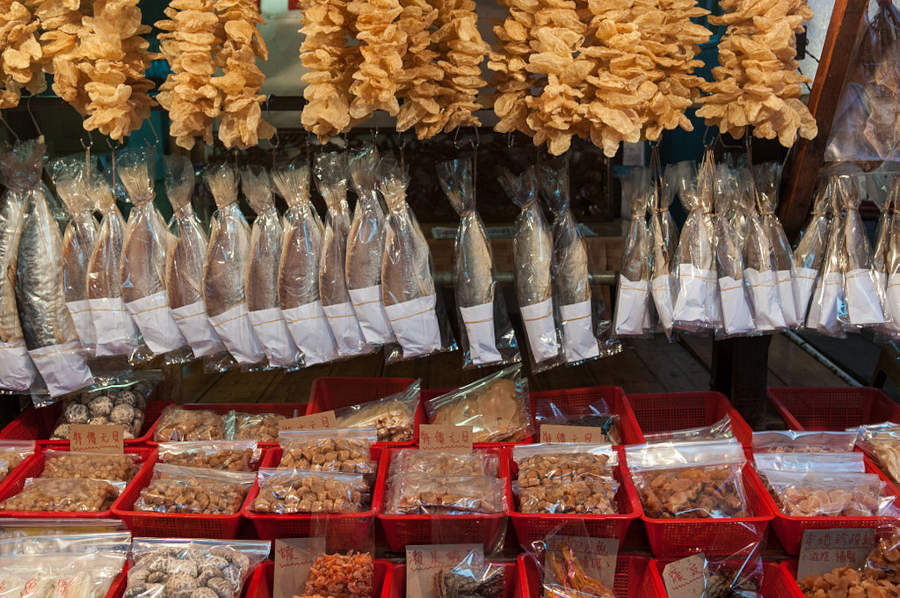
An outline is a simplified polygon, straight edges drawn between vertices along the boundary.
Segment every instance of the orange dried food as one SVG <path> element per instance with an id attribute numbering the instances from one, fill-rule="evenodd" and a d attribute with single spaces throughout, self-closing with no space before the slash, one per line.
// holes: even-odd
<path id="1" fill-rule="evenodd" d="M 747 515 L 746 499 L 740 470 L 729 466 L 708 466 L 702 467 L 671 469 L 643 472 L 634 476 L 634 480 L 642 501 L 645 511 L 649 517 L 662 519 L 675 518 L 724 518 L 743 517 Z"/>
<path id="2" fill-rule="evenodd" d="M 857 598 L 892 597 L 900 596 L 900 551 L 898 547 L 900 537 L 895 532 L 893 536 L 881 539 L 876 547 L 869 553 L 865 567 L 860 571 L 847 566 L 836 568 L 822 576 L 812 575 L 799 582 L 800 589 L 807 598 L 831 598 L 842 596 Z"/>
<path id="3" fill-rule="evenodd" d="M 537 76 L 526 68 L 533 50 L 529 42 L 529 33 L 535 25 L 535 14 L 538 4 L 532 0 L 501 0 L 501 4 L 507 7 L 508 13 L 502 24 L 495 26 L 493 30 L 499 45 L 490 51 L 488 66 L 493 72 L 490 82 L 496 90 L 493 107 L 498 119 L 495 130 L 502 133 L 518 131 L 532 137 L 535 132 L 526 122 L 529 110 L 526 98 L 531 95 L 531 89 L 537 82 Z"/>
<path id="4" fill-rule="evenodd" d="M 426 0 L 400 0 L 402 11 L 396 22 L 406 35 L 406 52 L 403 58 L 403 67 L 399 76 L 400 83 L 397 95 L 402 102 L 397 117 L 397 130 L 401 132 L 415 126 L 420 140 L 427 132 L 427 127 L 421 122 L 427 117 L 436 118 L 442 109 L 437 95 L 440 89 L 436 83 L 444 77 L 444 70 L 435 63 L 438 54 L 432 47 L 432 28 L 438 16 L 438 10 Z"/>
<path id="5" fill-rule="evenodd" d="M 355 553 L 351 551 L 348 555 L 336 554 L 326 554 L 318 557 L 310 568 L 303 594 L 297 598 L 313 598 L 319 596 L 339 596 L 343 598 L 367 598 L 372 595 L 374 583 L 374 562 L 370 553 Z"/>
<path id="6" fill-rule="evenodd" d="M 0 5 L 0 67 L 2 67 L 2 88 L 0 88 L 0 109 L 17 107 L 23 90 L 33 94 L 39 93 L 46 88 L 46 81 L 43 74 L 43 64 L 45 60 L 42 47 L 37 38 L 37 31 L 40 25 L 39 21 L 24 4 L 15 0 L 1 0 Z"/>
<path id="7" fill-rule="evenodd" d="M 353 120 L 368 120 L 376 110 L 383 110 L 395 117 L 399 111 L 399 103 L 396 97 L 400 82 L 400 74 L 403 68 L 403 57 L 406 51 L 407 37 L 405 32 L 396 21 L 404 11 L 398 0 L 353 0 L 348 5 L 348 9 L 355 19 L 355 35 L 361 60 L 352 78 L 349 90 L 351 98 L 350 115 Z"/>

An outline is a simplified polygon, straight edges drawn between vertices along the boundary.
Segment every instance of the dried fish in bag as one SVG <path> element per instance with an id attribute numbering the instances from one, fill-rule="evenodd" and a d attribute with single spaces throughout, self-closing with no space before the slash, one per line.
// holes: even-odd
<path id="1" fill-rule="evenodd" d="M 52 399 L 92 384 L 93 377 L 86 363 L 73 322 L 65 303 L 62 273 L 62 240 L 59 227 L 49 208 L 48 192 L 41 182 L 42 162 L 45 150 L 43 138 L 21 142 L 10 152 L 4 153 L 0 160 L 5 167 L 16 165 L 21 167 L 16 180 L 22 183 L 18 188 L 24 196 L 22 225 L 17 254 L 15 276 L 15 294 L 22 332 L 30 356 Z"/>
<path id="2" fill-rule="evenodd" d="M 429 355 L 443 349 L 441 329 L 436 310 L 436 292 L 432 274 L 430 248 L 406 200 L 406 191 L 409 181 L 408 174 L 397 165 L 383 168 L 378 187 L 388 207 L 385 247 L 382 263 L 382 297 L 386 312 L 399 347 L 399 354 L 388 353 L 387 362 Z"/>
<path id="3" fill-rule="evenodd" d="M 149 349 L 155 354 L 164 354 L 185 346 L 186 342 L 172 316 L 165 285 L 166 252 L 170 234 L 161 216 L 154 205 L 153 168 L 153 151 L 150 147 L 124 149 L 117 157 L 118 168 L 117 175 L 125 188 L 133 205 L 127 221 L 122 255 L 121 272 L 122 296 Z"/>
<path id="4" fill-rule="evenodd" d="M 888 202 L 891 210 L 887 243 L 885 295 L 885 310 L 891 319 L 890 329 L 892 335 L 896 336 L 900 331 L 900 175 L 895 175 Z"/>
<path id="5" fill-rule="evenodd" d="M 838 195 L 840 186 L 850 184 L 849 176 L 832 176 L 833 193 L 830 198 L 832 216 L 821 273 L 818 278 L 807 316 L 806 327 L 817 332 L 830 336 L 843 337 L 844 332 L 838 316 L 846 313 L 846 306 L 844 290 L 844 281 L 841 262 L 842 256 L 841 245 L 843 230 L 843 222 Z"/>
<path id="6" fill-rule="evenodd" d="M 15 276 L 27 191 L 40 181 L 43 144 L 33 141 L 18 146 L 13 150 L 0 152 L 0 171 L 5 189 L 0 200 L 0 390 L 5 391 L 21 392 L 29 389 L 35 377 L 35 369 L 27 351 L 16 303 Z"/>
<path id="7" fill-rule="evenodd" d="M 532 362 L 532 371 L 542 371 L 561 364 L 560 341 L 554 318 L 554 306 L 551 273 L 553 253 L 553 240 L 549 224 L 545 218 L 538 200 L 536 167 L 532 165 L 516 176 L 508 170 L 503 171 L 500 181 L 501 185 L 512 200 L 521 210 L 515 222 L 515 233 L 513 238 L 516 296 L 525 329 Z"/>
<path id="8" fill-rule="evenodd" d="M 95 355 L 99 357 L 108 356 L 130 356 L 137 346 L 137 328 L 123 301 L 120 274 L 125 233 L 125 223 L 112 192 L 109 181 L 98 173 L 92 173 L 88 180 L 88 192 L 96 208 L 101 214 L 99 234 L 88 264 L 87 291 L 96 338 Z"/>
<path id="9" fill-rule="evenodd" d="M 319 292 L 319 265 L 322 249 L 322 225 L 310 201 L 310 175 L 308 166 L 287 165 L 273 171 L 273 182 L 289 207 L 285 215 L 285 226 L 278 277 L 278 301 L 289 330 L 302 355 L 303 364 L 309 366 L 333 360 L 338 357 L 336 344 L 322 307 Z"/>
<path id="10" fill-rule="evenodd" d="M 88 170 L 91 166 L 86 156 L 80 154 L 57 159 L 51 162 L 49 168 L 57 193 L 65 205 L 72 219 L 67 223 L 63 236 L 63 282 L 66 304 L 72 318 L 82 346 L 89 354 L 93 352 L 96 340 L 87 294 L 87 281 L 88 263 L 98 236 L 98 224 L 93 215 L 93 203 L 87 191 Z"/>
<path id="11" fill-rule="evenodd" d="M 733 204 L 737 201 L 739 185 L 735 173 L 725 165 L 719 164 L 716 171 L 715 217 L 715 233 L 718 285 L 721 308 L 721 329 L 717 329 L 717 334 L 727 336 L 744 335 L 755 332 L 756 328 L 750 309 L 748 297 L 748 290 L 744 283 L 743 253 L 740 238 L 734 227 L 734 222 L 729 216 Z"/>
<path id="12" fill-rule="evenodd" d="M 173 319 L 189 345 L 195 357 L 204 357 L 227 351 L 209 320 L 201 285 L 208 240 L 193 209 L 191 201 L 194 190 L 195 179 L 193 165 L 187 156 L 174 154 L 166 157 L 166 191 L 173 210 L 173 224 L 178 236 L 171 236 L 166 258 L 165 284 Z"/>
<path id="13" fill-rule="evenodd" d="M 822 268 L 826 252 L 826 242 L 829 236 L 829 225 L 828 212 L 834 192 L 834 179 L 830 178 L 826 181 L 821 181 L 815 196 L 809 222 L 807 224 L 793 253 L 793 286 L 794 302 L 797 312 L 798 320 L 802 323 L 807 322 L 807 315 L 810 309 L 810 301 Z"/>
<path id="14" fill-rule="evenodd" d="M 249 318 L 245 291 L 246 275 L 250 246 L 250 228 L 237 203 L 237 178 L 234 169 L 225 163 L 207 169 L 204 179 L 214 198 L 217 208 L 213 218 L 202 278 L 203 294 L 211 323 L 234 359 L 240 364 L 255 364 L 263 361 L 265 354 L 252 328 Z"/>
<path id="15" fill-rule="evenodd" d="M 862 193 L 860 177 L 856 176 L 839 177 L 838 193 L 844 212 L 844 220 L 842 232 L 842 262 L 844 269 L 844 287 L 847 309 L 846 317 L 841 320 L 852 327 L 860 327 L 884 324 L 885 320 L 883 308 L 884 300 L 882 289 L 878 289 L 873 268 L 871 248 L 866 237 L 865 227 L 858 211 Z"/>
<path id="16" fill-rule="evenodd" d="M 649 182 L 649 171 L 645 168 L 633 168 L 630 174 L 632 181 L 632 195 L 630 203 L 631 218 L 628 231 L 626 235 L 622 266 L 619 276 L 616 303 L 615 330 L 616 336 L 640 336 L 652 333 L 649 298 L 650 258 L 649 233 L 646 222 L 647 206 L 651 199 L 651 190 Z"/>
<path id="17" fill-rule="evenodd" d="M 869 196 L 879 208 L 881 214 L 876 228 L 875 243 L 873 249 L 872 269 L 877 288 L 883 293 L 884 300 L 883 307 L 885 318 L 885 323 L 877 328 L 880 333 L 893 336 L 900 334 L 900 327 L 891 309 L 889 298 L 887 294 L 888 288 L 887 282 L 890 257 L 890 246 L 891 216 L 893 200 L 892 189 L 888 188 L 889 183 L 876 174 L 870 174 L 867 181 L 870 188 Z"/>
<path id="18" fill-rule="evenodd" d="M 299 361 L 299 353 L 288 329 L 278 302 L 278 275 L 281 258 L 283 231 L 282 221 L 273 201 L 270 176 L 266 170 L 247 167 L 241 171 L 242 190 L 256 216 L 251 230 L 250 255 L 247 272 L 246 293 L 250 321 L 271 365 L 290 368 L 296 367 Z"/>
<path id="19" fill-rule="evenodd" d="M 667 337 L 671 338 L 674 322 L 674 306 L 676 291 L 673 273 L 671 267 L 677 250 L 678 232 L 669 209 L 677 190 L 675 185 L 669 183 L 669 172 L 676 174 L 679 167 L 677 163 L 665 171 L 665 176 L 660 176 L 656 182 L 656 189 L 653 193 L 648 208 L 650 212 L 649 224 L 650 244 L 650 286 L 653 303 L 660 325 Z M 694 162 L 684 162 L 690 168 L 695 168 Z"/>
<path id="20" fill-rule="evenodd" d="M 438 181 L 453 208 L 460 217 L 454 248 L 454 266 L 455 294 L 459 319 L 464 368 L 503 363 L 512 363 L 520 360 L 516 339 L 504 307 L 501 294 L 497 292 L 493 271 L 493 256 L 483 223 L 475 208 L 475 191 L 474 160 L 466 158 L 450 160 L 436 165 Z"/>
<path id="21" fill-rule="evenodd" d="M 715 167 L 711 148 L 707 149 L 697 175 L 696 183 L 692 185 L 689 180 L 683 180 L 679 192 L 679 198 L 688 213 L 682 229 L 672 271 L 677 273 L 677 294 L 673 312 L 675 326 L 680 329 L 695 332 L 716 327 L 720 323 L 721 317 L 719 308 L 715 248 L 715 227 L 712 215 L 714 200 Z"/>
<path id="22" fill-rule="evenodd" d="M 386 225 L 384 212 L 377 196 L 376 181 L 379 159 L 376 147 L 369 145 L 349 157 L 349 171 L 357 196 L 357 202 L 355 206 L 346 244 L 346 284 L 359 324 L 368 343 L 376 345 L 394 341 L 393 333 L 382 303 L 381 271 Z"/>
<path id="23" fill-rule="evenodd" d="M 350 277 L 345 275 L 345 267 L 351 268 L 351 260 L 345 257 L 348 250 L 349 210 L 346 198 L 347 184 L 346 174 L 347 164 L 346 154 L 333 152 L 319 155 L 316 160 L 315 174 L 319 191 L 324 199 L 328 209 L 325 228 L 322 239 L 322 252 L 319 264 L 319 292 L 324 311 L 336 343 L 338 354 L 342 356 L 360 355 L 371 350 L 357 317 L 365 317 L 365 311 L 355 311 L 347 286 Z M 378 294 L 377 304 L 381 305 L 380 286 L 377 286 Z"/>

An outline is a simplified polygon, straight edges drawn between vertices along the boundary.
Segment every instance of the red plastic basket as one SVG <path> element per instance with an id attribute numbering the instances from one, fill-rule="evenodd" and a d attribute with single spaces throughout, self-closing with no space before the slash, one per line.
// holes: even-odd
<path id="1" fill-rule="evenodd" d="M 708 391 L 702 392 L 647 394 L 628 394 L 626 398 L 632 410 L 642 434 L 640 442 L 644 442 L 643 434 L 652 434 L 712 425 L 726 415 L 730 416 L 733 430 L 736 438 L 743 446 L 752 446 L 752 430 L 735 408 L 731 405 L 726 396 L 717 392 Z"/>
<path id="2" fill-rule="evenodd" d="M 586 528 L 588 536 L 619 539 L 621 546 L 633 521 L 639 518 L 642 513 L 641 503 L 630 477 L 623 474 L 621 468 L 617 466 L 613 475 L 621 483 L 616 496 L 619 514 L 613 515 L 527 513 L 519 512 L 517 500 L 513 497 L 509 515 L 520 545 L 529 547 L 533 541 L 543 539 L 550 533 L 565 525 L 563 533 L 574 535 L 583 535 Z M 511 448 L 507 453 L 509 477 L 509 494 L 512 495 L 511 484 L 517 478 L 518 468 L 512 457 Z M 619 455 L 620 463 L 623 456 Z"/>
<path id="3" fill-rule="evenodd" d="M 335 550 L 344 549 L 359 550 L 372 542 L 376 508 L 382 498 L 383 486 L 376 480 L 370 510 L 358 513 L 334 514 L 288 514 L 258 513 L 253 510 L 253 505 L 259 492 L 259 485 L 256 481 L 248 494 L 241 515 L 252 523 L 260 539 L 271 540 L 279 538 L 306 537 L 323 529 L 326 534 L 329 547 L 335 546 Z M 281 459 L 283 449 L 279 447 L 265 450 L 260 467 L 277 467 Z"/>
<path id="4" fill-rule="evenodd" d="M 795 580 L 779 564 L 766 562 L 763 566 L 763 576 L 760 594 L 762 598 L 804 598 Z M 655 559 L 651 562 L 650 574 L 653 578 L 653 583 L 657 590 L 657 595 L 666 597 L 667 594 L 662 576 L 663 567 L 674 559 L 659 560 Z M 741 562 L 735 565 L 740 566 Z"/>
<path id="5" fill-rule="evenodd" d="M 619 554 L 617 562 L 613 592 L 619 598 L 665 598 L 665 593 L 659 594 L 656 586 L 653 582 L 650 566 L 650 558 L 641 556 Z M 526 555 L 520 555 L 517 561 L 519 580 L 516 590 L 516 598 L 541 598 L 543 594 L 540 577 L 540 573 L 533 558 Z"/>
<path id="6" fill-rule="evenodd" d="M 121 598 L 124 594 L 127 584 L 127 579 L 128 565 L 126 564 L 123 569 L 123 571 L 116 576 L 110 586 L 104 598 Z"/>
<path id="7" fill-rule="evenodd" d="M 250 578 L 243 598 L 272 598 L 274 585 L 274 570 L 275 566 L 273 561 L 264 561 L 257 566 Z M 397 566 L 387 561 L 376 559 L 374 563 L 374 571 L 373 598 L 387 595 L 388 586 L 392 583 L 391 579 L 392 571 Z M 302 594 L 303 588 L 296 588 L 295 594 Z"/>
<path id="8" fill-rule="evenodd" d="M 382 594 L 382 598 L 404 598 L 407 596 L 406 589 L 406 575 L 405 564 L 394 564 L 390 576 L 390 584 L 386 583 Z M 504 576 L 504 586 L 502 594 L 502 598 L 514 598 L 516 589 L 518 573 L 517 563 L 512 561 L 504 562 L 490 561 L 495 565 L 503 568 Z"/>
<path id="9" fill-rule="evenodd" d="M 900 422 L 900 406 L 879 389 L 863 387 L 769 387 L 768 395 L 773 405 L 782 417 L 788 429 L 801 430 L 832 430 L 841 431 L 851 427 L 888 421 Z"/>
<path id="10" fill-rule="evenodd" d="M 179 405 L 182 409 L 191 410 L 205 410 L 224 415 L 233 410 L 239 412 L 253 414 L 272 413 L 290 418 L 305 415 L 307 408 L 307 404 L 291 403 L 189 403 Z M 159 443 L 154 437 L 158 422 L 153 425 L 147 444 L 156 447 Z M 277 447 L 278 443 L 268 442 L 259 442 L 258 447 L 263 448 Z"/>
<path id="11" fill-rule="evenodd" d="M 429 423 L 425 406 L 429 400 L 452 391 L 453 389 L 441 389 L 439 390 L 430 389 L 426 390 L 422 390 L 420 396 L 420 400 L 423 410 L 423 419 L 422 423 Z M 529 444 L 535 441 L 534 430 L 532 430 L 532 435 L 521 441 L 517 442 L 478 443 L 474 443 L 475 448 L 490 449 L 499 449 L 504 447 L 513 446 L 521 444 Z M 533 420 L 530 422 L 533 427 Z"/>
<path id="12" fill-rule="evenodd" d="M 112 504 L 108 510 L 96 512 L 18 511 L 0 511 L 0 517 L 43 519 L 66 519 L 77 518 L 104 519 L 113 517 L 112 512 L 126 494 L 130 486 L 148 470 L 153 468 L 157 453 L 156 449 L 145 447 L 125 447 L 125 453 L 139 455 L 139 460 L 142 464 L 135 476 Z M 45 456 L 43 452 L 39 451 L 20 465 L 15 476 L 8 476 L 8 482 L 0 486 L 0 502 L 22 491 L 26 479 L 30 478 L 39 477 L 44 468 Z M 65 448 L 53 450 L 69 450 Z"/>
<path id="13" fill-rule="evenodd" d="M 0 431 L 0 439 L 7 440 L 36 440 L 40 446 L 57 449 L 64 449 L 69 447 L 69 440 L 49 440 L 63 409 L 63 401 L 43 408 L 30 408 L 25 411 L 17 418 Z M 125 446 L 144 446 L 152 437 L 159 415 L 166 406 L 175 404 L 169 401 L 151 400 L 147 403 L 141 437 L 133 439 L 128 439 L 124 441 Z M 158 392 L 154 390 L 153 396 Z"/>
<path id="14" fill-rule="evenodd" d="M 16 467 L 9 471 L 5 478 L 0 479 L 0 496 L 4 496 L 6 491 L 7 486 L 14 484 L 14 480 L 18 479 L 18 474 L 30 467 L 30 463 L 38 458 L 37 454 L 41 452 L 41 448 L 36 445 L 34 453 L 24 458 Z"/>
<path id="15" fill-rule="evenodd" d="M 502 513 L 490 514 L 428 515 L 391 515 L 383 513 L 386 484 L 390 461 L 396 449 L 388 449 L 383 453 L 380 461 L 376 491 L 378 510 L 378 518 L 391 551 L 402 552 L 407 545 L 440 544 L 483 543 L 486 552 L 492 552 L 502 539 L 506 529 L 506 517 L 512 498 L 509 492 L 509 483 L 505 485 L 505 497 L 507 508 Z M 499 477 L 508 478 L 507 464 L 500 449 L 486 449 L 500 457 L 500 466 Z"/>
<path id="16" fill-rule="evenodd" d="M 547 391 L 531 392 L 531 411 L 533 419 L 551 403 L 555 404 L 564 415 L 576 417 L 591 415 L 590 405 L 605 400 L 611 412 L 620 416 L 620 430 L 622 437 L 622 444 L 641 444 L 644 440 L 634 414 L 623 389 L 617 386 L 597 386 Z M 540 431 L 536 429 L 534 434 L 538 435 Z"/>

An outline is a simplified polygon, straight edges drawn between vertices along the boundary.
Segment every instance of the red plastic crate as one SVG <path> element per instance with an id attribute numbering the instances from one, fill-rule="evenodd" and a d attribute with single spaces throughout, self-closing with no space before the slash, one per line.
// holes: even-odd
<path id="1" fill-rule="evenodd" d="M 271 413 L 282 415 L 288 418 L 306 415 L 307 405 L 298 403 L 188 403 L 177 405 L 187 410 L 205 410 L 224 415 L 233 410 L 239 412 L 252 414 Z M 157 424 L 155 423 L 147 442 L 150 446 L 156 446 L 160 443 L 152 436 L 156 433 Z M 278 443 L 266 442 L 259 442 L 258 447 L 263 448 L 270 448 L 278 446 Z"/>
<path id="2" fill-rule="evenodd" d="M 504 447 L 534 443 L 536 436 L 536 430 L 532 430 L 532 434 L 524 440 L 517 442 L 478 443 L 474 443 L 474 447 L 485 449 L 500 449 Z M 422 423 L 428 423 L 427 410 L 425 406 L 429 400 L 455 390 L 453 389 L 443 389 L 437 390 L 429 389 L 427 390 L 422 390 L 420 396 L 420 402 L 424 411 Z M 531 424 L 533 428 L 534 423 L 532 418 Z M 530 406 L 530 399 L 527 399 L 529 404 Z"/>
<path id="3" fill-rule="evenodd" d="M 156 449 L 145 447 L 125 447 L 125 453 L 139 455 L 139 460 L 142 464 L 135 476 L 112 504 L 108 510 L 96 512 L 20 511 L 0 511 L 0 517 L 43 519 L 61 519 L 82 518 L 99 519 L 113 518 L 112 509 L 117 506 L 126 494 L 129 488 L 146 470 L 151 469 L 156 459 L 157 453 Z M 0 486 L 0 502 L 22 491 L 26 479 L 30 478 L 39 477 L 44 468 L 45 454 L 40 451 L 20 465 L 15 476 L 8 476 L 8 482 Z M 66 448 L 54 450 L 69 450 Z"/>
<path id="4" fill-rule="evenodd" d="M 620 416 L 619 426 L 621 435 L 622 444 L 639 444 L 645 442 L 623 388 L 616 386 L 597 386 L 547 391 L 531 392 L 531 414 L 536 427 L 535 432 L 535 440 L 539 442 L 536 418 L 537 414 L 543 407 L 552 403 L 556 404 L 566 416 L 578 417 L 592 415 L 589 405 L 605 400 L 611 412 Z"/>
<path id="5" fill-rule="evenodd" d="M 395 449 L 387 449 L 382 455 L 379 467 L 376 489 L 378 512 L 377 516 L 391 551 L 402 553 L 407 545 L 440 544 L 483 543 L 486 552 L 492 552 L 497 544 L 501 541 L 506 529 L 506 517 L 509 506 L 512 502 L 508 482 L 504 487 L 506 506 L 503 513 L 489 514 L 426 515 L 391 515 L 383 513 L 385 492 L 390 462 Z M 507 464 L 500 449 L 485 449 L 496 454 L 500 459 L 499 477 L 508 478 Z"/>
<path id="6" fill-rule="evenodd" d="M 887 421 L 900 422 L 900 406 L 879 389 L 864 387 L 768 387 L 768 395 L 773 405 L 782 417 L 787 427 L 794 430 L 827 430 L 842 431 L 848 428 Z"/>
<path id="7" fill-rule="evenodd" d="M 404 598 L 407 596 L 406 589 L 406 575 L 405 564 L 394 564 L 390 576 L 390 584 L 386 583 L 382 594 L 382 598 Z M 504 562 L 488 561 L 498 566 L 502 567 L 504 571 L 504 586 L 502 598 L 513 598 L 515 595 L 515 589 L 517 584 L 518 570 L 517 563 L 513 561 Z"/>
<path id="8" fill-rule="evenodd" d="M 619 514 L 613 515 L 526 513 L 519 512 L 517 500 L 512 494 L 512 482 L 517 478 L 518 468 L 512 457 L 512 449 L 506 451 L 509 475 L 508 482 L 509 487 L 508 492 L 512 498 L 509 515 L 520 546 L 530 546 L 533 541 L 541 540 L 564 525 L 563 532 L 572 535 L 583 535 L 585 529 L 590 537 L 615 538 L 622 544 L 633 521 L 641 517 L 642 511 L 640 500 L 629 475 L 623 475 L 621 467 L 617 466 L 613 476 L 621 483 L 616 495 Z M 623 456 L 619 454 L 620 464 Z"/>
<path id="9" fill-rule="evenodd" d="M 243 517 L 252 523 L 260 539 L 271 540 L 279 538 L 306 537 L 324 528 L 327 535 L 329 547 L 334 546 L 336 550 L 357 550 L 372 543 L 376 510 L 382 499 L 383 486 L 377 478 L 372 496 L 372 504 L 369 510 L 358 513 L 334 514 L 290 514 L 256 513 L 252 508 L 259 491 L 258 481 L 254 483 L 248 495 L 241 513 Z M 278 447 L 264 451 L 260 468 L 277 467 L 281 460 L 282 449 Z"/>
<path id="10" fill-rule="evenodd" d="M 641 556 L 619 554 L 617 562 L 613 592 L 619 598 L 665 598 L 665 593 L 659 594 L 658 589 L 653 582 L 650 566 L 650 558 Z M 519 577 L 519 581 L 516 591 L 517 598 L 541 598 L 543 594 L 540 577 L 540 573 L 533 558 L 526 555 L 519 555 L 517 562 Z"/>
<path id="11" fill-rule="evenodd" d="M 708 391 L 700 392 L 645 394 L 628 394 L 626 398 L 632 410 L 642 434 L 640 442 L 644 442 L 643 434 L 652 434 L 712 425 L 726 415 L 730 416 L 732 427 L 736 438 L 743 446 L 752 446 L 752 430 L 736 409 L 731 405 L 726 396 L 717 392 Z"/>
<path id="12" fill-rule="evenodd" d="M 17 418 L 0 431 L 0 440 L 36 440 L 40 446 L 56 449 L 64 449 L 69 447 L 69 440 L 49 440 L 63 409 L 64 401 L 42 408 L 30 408 L 25 411 Z M 151 440 L 159 415 L 166 406 L 175 404 L 169 401 L 151 400 L 147 404 L 141 435 L 137 438 L 124 440 L 125 446 L 141 446 Z M 155 390 L 151 397 L 156 396 L 157 391 Z"/>
<path id="13" fill-rule="evenodd" d="M 274 585 L 274 561 L 264 561 L 256 567 L 249 580 L 243 598 L 272 598 Z M 374 571 L 373 598 L 387 595 L 388 588 L 391 583 L 393 569 L 397 566 L 387 561 L 376 559 L 374 563 Z M 303 594 L 303 588 L 296 588 L 295 594 Z"/>
<path id="14" fill-rule="evenodd" d="M 779 564 L 766 562 L 763 565 L 763 578 L 760 592 L 761 598 L 804 598 L 795 580 Z M 657 595 L 667 596 L 662 575 L 664 566 L 674 559 L 659 560 L 654 559 L 651 564 L 650 573 L 653 578 L 653 583 L 657 590 Z M 735 566 L 739 567 L 742 563 L 736 561 Z"/>

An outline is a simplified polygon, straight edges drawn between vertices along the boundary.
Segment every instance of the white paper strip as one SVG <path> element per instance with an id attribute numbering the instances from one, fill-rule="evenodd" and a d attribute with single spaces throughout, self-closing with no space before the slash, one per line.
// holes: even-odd
<path id="1" fill-rule="evenodd" d="M 55 397 L 79 390 L 93 383 L 93 377 L 82 354 L 79 342 L 72 342 L 60 345 L 53 345 L 29 351 L 31 357 L 46 386 L 51 397 Z"/>
<path id="2" fill-rule="evenodd" d="M 571 363 L 599 356 L 599 348 L 596 337 L 594 335 L 591 308 L 591 301 L 586 301 L 574 304 L 559 306 L 561 322 L 564 356 L 567 363 Z"/>
<path id="3" fill-rule="evenodd" d="M 535 363 L 539 363 L 557 357 L 560 349 L 553 314 L 553 302 L 552 298 L 536 304 L 520 307 L 521 316 L 523 320 L 530 349 Z"/>
<path id="4" fill-rule="evenodd" d="M 728 276 L 719 278 L 718 284 L 722 309 L 722 326 L 727 335 L 747 334 L 756 330 L 754 322 L 747 299 L 743 281 Z"/>
<path id="5" fill-rule="evenodd" d="M 615 331 L 617 335 L 624 336 L 640 335 L 649 332 L 649 321 L 648 298 L 649 285 L 648 281 L 631 281 L 624 276 L 620 274 L 615 319 Z"/>
<path id="6" fill-rule="evenodd" d="M 687 323 L 694 322 L 707 327 L 713 326 L 719 321 L 719 311 L 717 297 L 717 287 L 716 272 L 709 270 L 704 270 L 697 268 L 691 264 L 681 264 L 678 269 L 679 275 L 679 287 L 674 309 L 674 320 Z"/>
<path id="7" fill-rule="evenodd" d="M 88 300 L 66 302 L 67 308 L 71 316 L 81 344 L 88 352 L 93 353 L 96 343 L 96 336 L 90 308 L 90 304 Z"/>
<path id="8" fill-rule="evenodd" d="M 801 324 L 798 316 L 793 293 L 792 270 L 781 270 L 776 272 L 776 276 L 777 288 L 781 310 L 785 322 L 788 327 L 796 328 Z"/>
<path id="9" fill-rule="evenodd" d="M 350 297 L 361 329 L 366 341 L 371 344 L 384 344 L 395 340 L 383 304 L 380 284 L 372 287 L 349 290 Z"/>
<path id="10" fill-rule="evenodd" d="M 775 271 L 760 272 L 752 268 L 747 268 L 743 272 L 750 296 L 753 317 L 757 330 L 764 332 L 785 328 L 786 324 L 780 307 L 778 290 L 776 284 Z"/>
<path id="11" fill-rule="evenodd" d="M 660 323 L 665 331 L 670 331 L 673 325 L 673 297 L 671 281 L 671 277 L 667 274 L 663 274 L 653 279 L 651 283 L 651 289 L 652 295 Z"/>
<path id="12" fill-rule="evenodd" d="M 317 301 L 282 311 L 284 317 L 296 345 L 302 353 L 304 365 L 309 366 L 334 360 L 338 355 L 333 335 L 320 301 Z"/>
<path id="13" fill-rule="evenodd" d="M 846 273 L 844 278 L 845 286 L 845 293 L 850 323 L 855 326 L 868 326 L 884 323 L 885 319 L 879 296 L 876 291 L 875 283 L 869 269 L 857 269 Z"/>
<path id="14" fill-rule="evenodd" d="M 125 305 L 124 301 L 120 298 L 98 298 L 89 300 L 96 338 L 95 356 L 107 356 L 130 355 L 137 346 L 137 329 Z"/>
<path id="15" fill-rule="evenodd" d="M 831 334 L 839 334 L 841 327 L 838 318 L 839 302 L 843 300 L 843 275 L 838 272 L 831 272 L 820 278 L 812 299 L 807 320 L 807 327 Z"/>
<path id="16" fill-rule="evenodd" d="M 31 387 L 36 375 L 32 361 L 28 354 L 24 341 L 20 339 L 17 343 L 8 343 L 0 342 L 0 389 L 15 391 L 26 391 Z"/>
<path id="17" fill-rule="evenodd" d="M 346 356 L 362 354 L 366 351 L 367 347 L 366 339 L 357 320 L 357 315 L 351 302 L 323 307 L 337 347 L 337 351 L 340 356 Z"/>
<path id="18" fill-rule="evenodd" d="M 441 342 L 439 324 L 435 310 L 436 302 L 436 295 L 428 295 L 419 298 L 385 307 L 393 332 L 401 348 L 403 358 L 410 358 L 429 354 L 441 349 Z"/>
<path id="19" fill-rule="evenodd" d="M 254 333 L 250 322 L 246 303 L 240 303 L 218 315 L 209 317 L 210 322 L 230 353 L 239 364 L 253 364 L 261 362 L 265 357 L 262 347 Z"/>
<path id="20" fill-rule="evenodd" d="M 127 303 L 126 306 L 141 332 L 145 343 L 154 354 L 163 354 L 177 349 L 184 346 L 186 342 L 172 316 L 166 292 L 164 291 Z"/>
<path id="21" fill-rule="evenodd" d="M 261 344 L 270 364 L 281 367 L 295 367 L 298 363 L 298 350 L 292 338 L 280 309 L 278 307 L 248 312 L 255 333 Z"/>
<path id="22" fill-rule="evenodd" d="M 483 365 L 497 362 L 503 360 L 496 346 L 493 306 L 493 302 L 476 306 L 459 308 L 465 327 L 468 340 L 471 360 L 475 365 Z"/>
<path id="23" fill-rule="evenodd" d="M 816 281 L 819 274 L 819 270 L 808 268 L 795 268 L 792 277 L 792 287 L 797 318 L 798 322 L 801 324 L 805 322 Z"/>
<path id="24" fill-rule="evenodd" d="M 201 300 L 192 304 L 180 307 L 172 310 L 172 316 L 182 334 L 186 339 L 195 357 L 202 357 L 226 351 L 226 347 L 216 333 L 207 316 L 205 302 Z"/>

